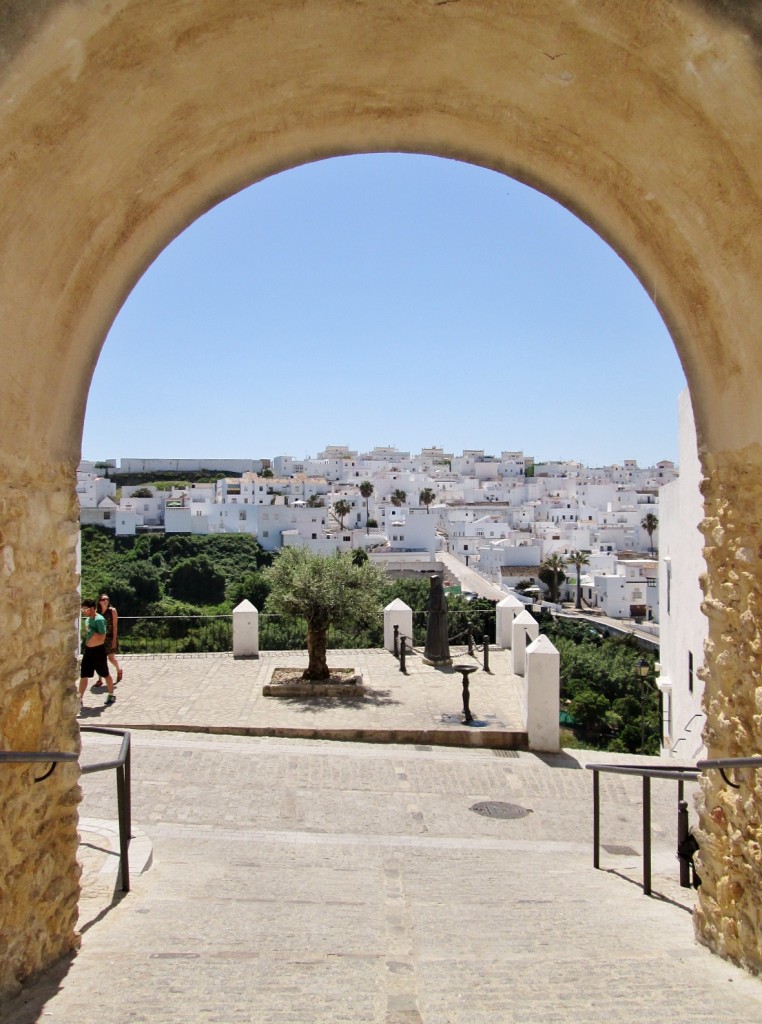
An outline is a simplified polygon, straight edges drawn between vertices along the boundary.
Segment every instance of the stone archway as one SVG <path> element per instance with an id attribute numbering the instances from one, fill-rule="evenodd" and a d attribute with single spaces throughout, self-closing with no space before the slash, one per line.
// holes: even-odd
<path id="1" fill-rule="evenodd" d="M 149 0 L 30 0 L 4 6 L 0 60 L 0 221 L 4 246 L 0 285 L 3 373 L 0 377 L 0 492 L 3 589 L 0 593 L 0 740 L 6 749 L 76 748 L 72 623 L 77 613 L 74 583 L 77 511 L 73 488 L 87 391 L 100 346 L 126 294 L 156 254 L 199 214 L 239 189 L 284 168 L 326 156 L 371 151 L 411 151 L 464 159 L 513 175 L 557 198 L 597 230 L 635 270 L 670 328 L 690 384 L 704 468 L 710 633 L 707 655 L 707 742 L 714 757 L 758 750 L 762 726 L 759 500 L 762 495 L 762 410 L 755 401 L 761 380 L 762 266 L 761 5 L 703 0 L 602 4 L 597 0 L 459 0 L 242 0 L 166 3 Z M 26 769 L 3 769 L 1 855 L 12 871 L 0 884 L 0 914 L 9 942 L 0 977 L 0 993 L 56 958 L 75 943 L 77 770 L 61 767 L 49 786 L 34 788 Z M 713 777 L 707 784 L 699 934 L 716 950 L 760 968 L 762 801 L 748 786 L 732 794 Z"/>

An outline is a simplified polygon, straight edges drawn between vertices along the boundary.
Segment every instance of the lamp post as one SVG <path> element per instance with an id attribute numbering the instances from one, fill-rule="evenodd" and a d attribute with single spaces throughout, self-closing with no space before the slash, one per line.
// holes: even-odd
<path id="1" fill-rule="evenodd" d="M 635 673 L 640 680 L 641 692 L 641 742 L 640 753 L 643 754 L 645 745 L 645 681 L 649 674 L 649 666 L 646 660 L 641 657 L 636 664 L 635 669 Z"/>

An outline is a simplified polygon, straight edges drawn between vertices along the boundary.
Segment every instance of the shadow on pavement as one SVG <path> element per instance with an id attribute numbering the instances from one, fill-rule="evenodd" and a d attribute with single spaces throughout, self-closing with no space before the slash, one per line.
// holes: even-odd
<path id="1" fill-rule="evenodd" d="M 576 758 L 562 750 L 557 753 L 547 753 L 531 751 L 532 754 L 550 768 L 583 769 L 584 765 Z"/>

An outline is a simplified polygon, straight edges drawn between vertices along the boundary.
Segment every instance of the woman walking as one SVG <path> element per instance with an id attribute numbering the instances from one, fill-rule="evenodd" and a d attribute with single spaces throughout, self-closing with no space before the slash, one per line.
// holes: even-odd
<path id="1" fill-rule="evenodd" d="M 118 612 L 111 604 L 108 594 L 100 594 L 97 608 L 98 612 L 106 621 L 106 637 L 105 644 L 108 661 L 116 668 L 116 677 L 115 682 L 121 682 L 123 674 L 116 657 L 118 650 Z"/>

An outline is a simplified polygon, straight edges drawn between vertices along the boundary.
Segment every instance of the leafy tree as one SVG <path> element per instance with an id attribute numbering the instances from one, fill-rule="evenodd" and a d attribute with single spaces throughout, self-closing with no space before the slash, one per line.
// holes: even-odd
<path id="1" fill-rule="evenodd" d="M 370 517 L 367 521 L 367 527 L 370 528 L 378 528 L 378 521 L 374 518 Z"/>
<path id="2" fill-rule="evenodd" d="M 369 532 L 369 499 L 374 491 L 374 486 L 370 481 L 366 480 L 360 484 L 359 489 L 361 496 L 365 499 L 366 507 L 366 533 Z"/>
<path id="3" fill-rule="evenodd" d="M 159 571 L 151 561 L 137 560 L 133 563 L 129 576 L 129 582 L 135 593 L 136 599 L 141 603 L 160 601 L 161 595 L 161 579 Z"/>
<path id="4" fill-rule="evenodd" d="M 132 498 L 153 498 L 153 492 L 149 488 L 145 487 L 141 487 L 132 492 L 130 496 Z"/>
<path id="5" fill-rule="evenodd" d="M 331 556 L 315 555 L 304 547 L 283 548 L 264 574 L 271 589 L 266 609 L 277 614 L 302 617 L 307 623 L 308 665 L 302 677 L 309 680 L 322 680 L 331 677 L 327 662 L 327 638 L 330 624 L 337 621 L 346 629 L 365 625 L 381 614 L 380 600 L 385 577 L 384 573 L 370 562 L 357 566 L 348 553 L 337 553 Z"/>
<path id="6" fill-rule="evenodd" d="M 274 473 L 272 469 L 268 467 L 263 469 L 260 475 L 263 478 L 269 479 L 274 478 Z"/>
<path id="7" fill-rule="evenodd" d="M 395 489 L 391 495 L 391 502 L 393 506 L 398 507 L 402 506 L 406 502 L 407 496 L 406 491 L 399 489 Z"/>
<path id="8" fill-rule="evenodd" d="M 419 497 L 419 502 L 427 508 L 427 515 L 429 512 L 429 507 L 436 499 L 436 494 L 433 489 L 428 487 L 421 490 Z"/>
<path id="9" fill-rule="evenodd" d="M 558 600 L 558 593 L 560 585 L 566 578 L 564 570 L 567 564 L 566 559 L 561 555 L 554 553 L 545 560 L 540 567 L 538 575 L 541 581 L 550 587 L 550 601 L 556 603 Z"/>
<path id="10" fill-rule="evenodd" d="M 597 732 L 604 722 L 606 713 L 609 708 L 608 702 L 604 696 L 589 689 L 585 689 L 572 699 L 569 706 L 569 710 L 576 723 L 589 732 Z"/>
<path id="11" fill-rule="evenodd" d="M 333 511 L 339 522 L 340 529 L 344 530 L 344 518 L 351 513 L 351 507 L 348 501 L 344 499 L 338 499 L 333 505 Z"/>
<path id="12" fill-rule="evenodd" d="M 568 562 L 574 566 L 576 571 L 576 593 L 575 606 L 578 610 L 582 608 L 581 597 L 581 571 L 583 566 L 589 565 L 589 558 L 587 554 L 579 550 L 573 550 L 568 557 Z"/>
<path id="13" fill-rule="evenodd" d="M 269 586 L 262 572 L 248 571 L 226 589 L 226 597 L 234 608 L 244 600 L 249 600 L 258 610 L 263 608 L 270 591 Z"/>
<path id="14" fill-rule="evenodd" d="M 641 521 L 641 527 L 647 532 L 649 539 L 651 557 L 654 557 L 653 534 L 657 530 L 659 522 L 658 518 L 654 513 L 648 512 Z"/>
<path id="15" fill-rule="evenodd" d="M 215 567 L 206 555 L 200 555 L 180 562 L 171 573 L 167 588 L 168 592 L 177 599 L 200 605 L 217 605 L 225 599 L 225 577 Z"/>
<path id="16" fill-rule="evenodd" d="M 312 494 L 307 500 L 306 505 L 311 508 L 319 508 L 324 507 L 324 503 L 323 499 L 320 495 L 316 494 Z"/>
<path id="17" fill-rule="evenodd" d="M 357 548 L 351 552 L 351 558 L 354 565 L 358 566 L 367 563 L 369 559 L 367 552 L 361 548 Z"/>

